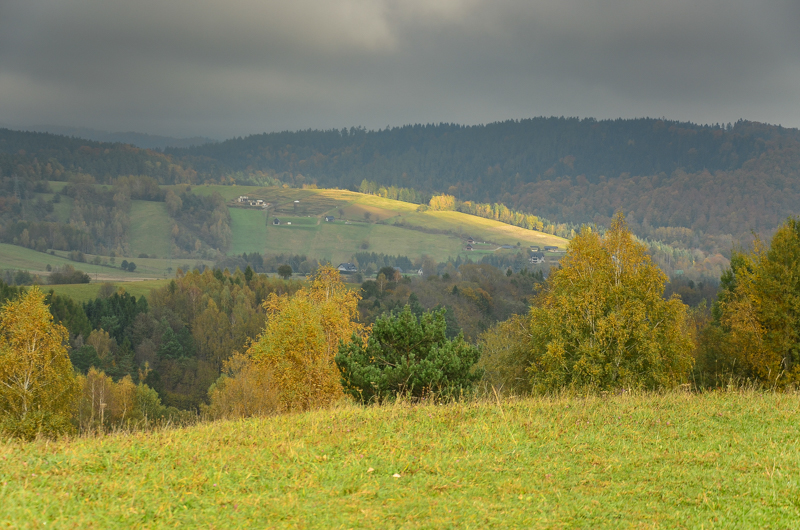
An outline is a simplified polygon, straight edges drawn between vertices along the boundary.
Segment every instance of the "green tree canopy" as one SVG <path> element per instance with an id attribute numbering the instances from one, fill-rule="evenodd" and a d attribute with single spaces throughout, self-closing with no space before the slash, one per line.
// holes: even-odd
<path id="1" fill-rule="evenodd" d="M 530 373 L 533 391 L 544 392 L 564 388 L 597 390 L 623 388 L 659 388 L 673 386 L 687 375 L 692 363 L 692 345 L 687 326 L 687 308 L 678 298 L 662 299 L 666 277 L 650 259 L 644 246 L 633 239 L 622 214 L 617 213 L 608 232 L 602 237 L 586 228 L 572 241 L 559 270 L 553 272 L 530 313 Z"/>
<path id="2" fill-rule="evenodd" d="M 342 375 L 342 385 L 346 392 L 363 402 L 380 401 L 392 398 L 399 394 L 421 397 L 432 392 L 441 395 L 453 394 L 462 389 L 468 389 L 482 377 L 482 370 L 472 370 L 480 355 L 480 349 L 464 341 L 462 334 L 450 341 L 446 335 L 447 326 L 444 309 L 424 313 L 418 318 L 407 303 L 399 314 L 387 314 L 377 320 L 367 341 L 354 335 L 350 344 L 340 344 L 336 362 Z"/>
<path id="3" fill-rule="evenodd" d="M 730 270 L 723 275 L 719 300 L 715 307 L 715 320 L 721 327 L 721 334 L 711 346 L 726 365 L 737 375 L 772 385 L 783 386 L 800 382 L 800 218 L 789 218 L 774 235 L 769 248 L 757 238 L 752 253 L 734 252 Z"/>
<path id="4" fill-rule="evenodd" d="M 287 264 L 286 264 L 279 266 L 277 270 L 278 275 L 285 279 L 287 279 L 291 277 L 293 273 L 293 270 L 291 266 Z"/>

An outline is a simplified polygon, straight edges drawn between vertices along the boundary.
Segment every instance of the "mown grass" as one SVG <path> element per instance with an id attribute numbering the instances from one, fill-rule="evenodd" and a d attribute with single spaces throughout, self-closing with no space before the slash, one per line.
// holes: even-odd
<path id="1" fill-rule="evenodd" d="M 204 424 L 177 430 L 27 444 L 8 441 L 0 445 L 0 524 L 15 528 L 209 527 L 218 528 L 792 528 L 800 518 L 800 457 L 797 422 L 799 403 L 797 394 L 741 393 L 630 395 L 608 397 L 505 400 L 501 405 L 488 401 L 446 405 L 403 405 L 363 408 L 348 404 L 337 409 L 259 419 Z"/>
<path id="2" fill-rule="evenodd" d="M 170 232 L 172 224 L 166 209 L 165 203 L 161 202 L 141 201 L 131 201 L 130 226 L 129 240 L 131 253 L 134 258 L 143 253 L 151 257 L 166 258 L 171 257 L 171 237 Z"/>
<path id="3" fill-rule="evenodd" d="M 456 237 L 440 234 L 432 234 L 385 225 L 363 222 L 353 222 L 349 224 L 339 221 L 332 223 L 327 223 L 314 217 L 297 217 L 279 216 L 282 224 L 278 226 L 270 225 L 266 228 L 265 244 L 262 251 L 269 253 L 281 253 L 304 254 L 311 257 L 331 259 L 335 264 L 350 260 L 354 253 L 362 251 L 365 243 L 369 252 L 416 257 L 427 254 L 438 260 L 445 260 L 449 257 L 454 257 L 463 252 L 464 242 Z"/>
<path id="4" fill-rule="evenodd" d="M 267 230 L 265 212 L 262 210 L 238 208 L 230 208 L 231 221 L 232 241 L 229 254 L 239 255 L 246 252 L 249 253 L 255 252 L 264 253 L 265 249 L 266 237 Z"/>

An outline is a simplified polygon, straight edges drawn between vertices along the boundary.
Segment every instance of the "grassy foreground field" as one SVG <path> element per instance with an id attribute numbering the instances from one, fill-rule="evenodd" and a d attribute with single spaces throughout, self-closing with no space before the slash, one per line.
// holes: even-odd
<path id="1" fill-rule="evenodd" d="M 488 401 L 444 406 L 392 406 L 365 408 L 348 405 L 332 410 L 244 421 L 209 423 L 185 429 L 54 442 L 0 443 L 0 526 L 19 528 L 205 527 L 225 528 L 792 528 L 800 521 L 800 450 L 798 438 L 798 394 L 747 393 L 685 394 L 508 400 L 499 405 Z"/>

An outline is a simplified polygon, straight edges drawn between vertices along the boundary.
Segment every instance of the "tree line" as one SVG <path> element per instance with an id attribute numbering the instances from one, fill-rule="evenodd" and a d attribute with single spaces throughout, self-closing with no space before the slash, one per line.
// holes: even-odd
<path id="1" fill-rule="evenodd" d="M 50 293 L 50 301 L 35 287 L 27 292 L 3 285 L 0 294 L 9 299 L 0 312 L 0 407 L 3 431 L 22 438 L 69 432 L 79 425 L 92 429 L 110 422 L 143 421 L 149 414 L 182 416 L 178 408 L 199 410 L 211 418 L 238 417 L 327 406 L 347 395 L 363 403 L 381 402 L 401 396 L 445 400 L 469 394 L 480 379 L 499 392 L 535 393 L 658 390 L 685 384 L 696 388 L 717 387 L 745 381 L 771 388 L 793 388 L 800 372 L 797 339 L 798 268 L 800 263 L 800 220 L 789 218 L 768 245 L 759 241 L 752 252 L 736 251 L 712 310 L 691 309 L 675 294 L 665 297 L 666 278 L 631 232 L 620 213 L 603 235 L 586 227 L 572 241 L 566 256 L 547 278 L 526 272 L 501 274 L 493 267 L 469 264 L 417 281 L 438 307 L 425 309 L 425 291 L 408 288 L 414 283 L 387 266 L 357 291 L 347 287 L 333 267 L 321 266 L 307 284 L 265 278 L 248 270 L 231 273 L 217 269 L 184 273 L 145 300 L 117 292 L 79 307 Z M 477 330 L 472 339 L 460 327 L 461 300 L 498 322 Z M 499 286 L 518 297 L 522 311 L 498 306 Z M 379 309 L 366 319 L 362 309 Z"/>

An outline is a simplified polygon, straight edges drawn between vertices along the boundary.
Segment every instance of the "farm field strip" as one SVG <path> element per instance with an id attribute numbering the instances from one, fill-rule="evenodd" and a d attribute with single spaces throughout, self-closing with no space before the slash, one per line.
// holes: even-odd
<path id="1" fill-rule="evenodd" d="M 529 245 L 566 247 L 567 241 L 561 238 L 457 212 L 417 211 L 417 205 L 344 190 L 328 190 L 248 187 L 236 186 L 237 192 L 234 198 L 243 195 L 270 203 L 267 220 L 263 209 L 231 207 L 233 242 L 230 253 L 255 252 L 300 254 L 336 262 L 347 261 L 355 253 L 363 250 L 394 255 L 398 254 L 413 257 L 428 255 L 440 262 L 460 254 L 464 257 L 496 251 L 499 245 L 520 243 L 524 251 Z M 493 242 L 473 254 L 464 249 L 467 236 Z M 331 223 L 323 221 L 324 215 L 332 215 L 337 219 Z M 276 217 L 281 221 L 280 225 L 271 224 Z M 443 233 L 428 233 L 432 229 Z"/>
<path id="2" fill-rule="evenodd" d="M 115 266 L 105 266 L 92 264 L 93 255 L 86 255 L 87 262 L 76 262 L 68 259 L 66 251 L 55 251 L 53 255 L 14 245 L 0 243 L 0 269 L 21 270 L 27 270 L 33 273 L 47 275 L 46 265 L 50 264 L 53 268 L 70 265 L 89 274 L 93 280 L 104 281 L 136 281 L 159 278 L 170 276 L 180 267 L 185 269 L 194 267 L 198 263 L 213 265 L 213 261 L 190 259 L 123 258 L 115 258 Z M 125 259 L 135 262 L 137 267 L 134 273 L 129 273 L 121 270 L 118 265 Z M 109 260 L 108 256 L 101 259 Z"/>
<path id="3" fill-rule="evenodd" d="M 93 282 L 88 284 L 48 285 L 42 287 L 43 291 L 53 290 L 56 294 L 70 297 L 75 301 L 81 303 L 93 300 L 98 296 L 102 282 L 98 283 Z M 160 288 L 169 283 L 169 279 L 161 279 L 159 280 L 150 280 L 119 282 L 111 282 L 117 290 L 122 289 L 129 294 L 137 297 L 149 295 L 151 290 Z"/>
<path id="4" fill-rule="evenodd" d="M 141 201 L 131 201 L 131 220 L 129 238 L 131 254 L 137 256 L 143 253 L 157 258 L 170 258 L 172 244 L 169 230 L 172 224 L 163 202 Z"/>

